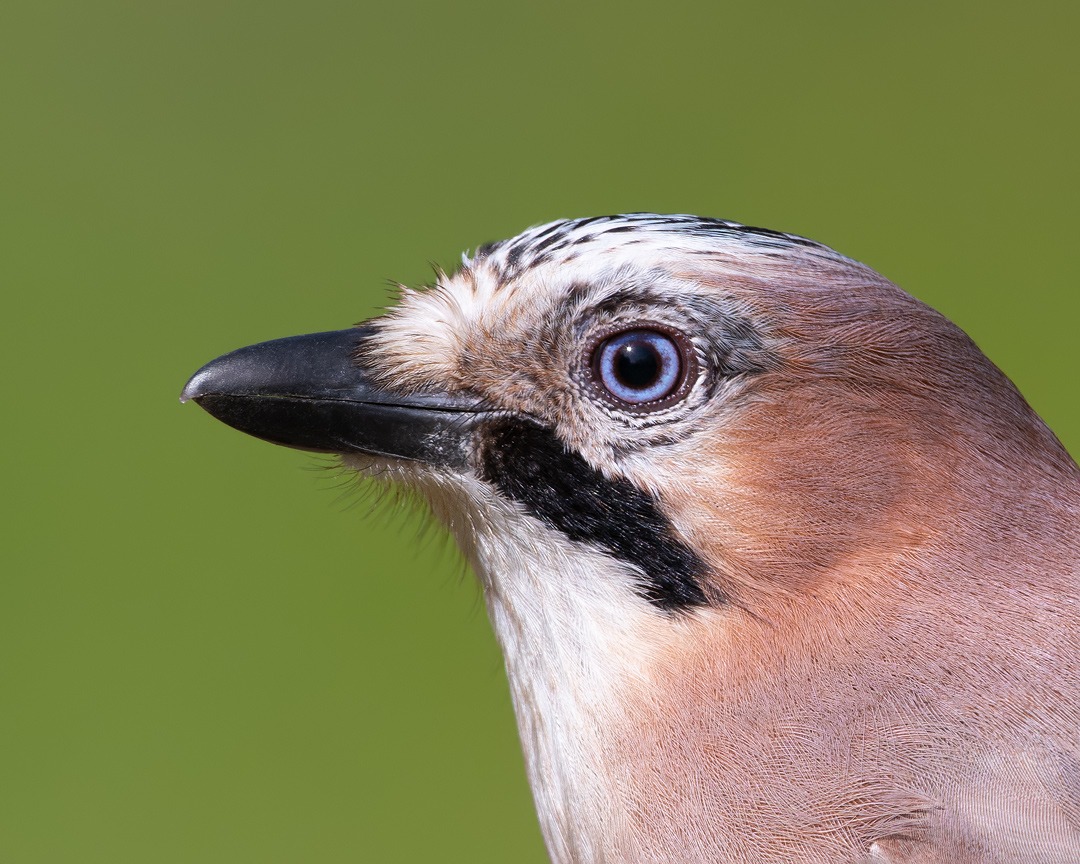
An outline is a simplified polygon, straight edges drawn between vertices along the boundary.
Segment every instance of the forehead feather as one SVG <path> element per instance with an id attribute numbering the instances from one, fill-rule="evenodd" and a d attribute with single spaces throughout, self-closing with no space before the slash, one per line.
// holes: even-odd
<path id="1" fill-rule="evenodd" d="M 574 310 L 608 302 L 622 294 L 643 301 L 648 294 L 656 308 L 671 308 L 694 293 L 719 301 L 732 318 L 772 317 L 768 309 L 789 291 L 827 284 L 830 276 L 868 272 L 866 267 L 806 238 L 726 221 L 693 216 L 636 214 L 557 221 L 529 229 L 516 237 L 479 248 L 452 277 L 441 274 L 432 289 L 403 292 L 401 303 L 380 320 L 374 349 L 387 363 L 392 385 L 409 389 L 431 385 L 451 386 L 471 360 L 472 349 L 503 343 L 534 342 Z"/>

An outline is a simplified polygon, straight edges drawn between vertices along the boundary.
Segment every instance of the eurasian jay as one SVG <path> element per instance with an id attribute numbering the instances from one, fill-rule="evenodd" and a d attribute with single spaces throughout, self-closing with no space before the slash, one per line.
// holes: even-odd
<path id="1" fill-rule="evenodd" d="M 745 864 L 1078 864 L 1080 856 L 1080 469 L 1011 383 L 957 326 L 865 266 L 802 237 L 707 218 L 633 214 L 554 222 L 480 249 L 428 290 L 404 290 L 398 306 L 358 328 L 270 341 L 214 359 L 191 379 L 182 395 L 241 431 L 287 446 L 333 453 L 358 474 L 418 491 L 461 546 L 477 575 L 504 655 L 529 777 L 547 847 L 555 864 L 726 862 Z"/>

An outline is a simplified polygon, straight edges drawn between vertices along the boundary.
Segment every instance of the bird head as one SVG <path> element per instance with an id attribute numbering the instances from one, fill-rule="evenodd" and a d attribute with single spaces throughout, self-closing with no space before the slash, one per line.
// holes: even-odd
<path id="1" fill-rule="evenodd" d="M 227 422 L 280 443 L 343 454 L 347 466 L 436 492 L 457 475 L 478 481 L 479 502 L 440 501 L 438 510 L 470 548 L 478 520 L 452 511 L 482 509 L 497 496 L 578 543 L 606 551 L 638 571 L 635 589 L 664 609 L 734 600 L 752 611 L 755 592 L 797 593 L 810 584 L 838 576 L 837 565 L 853 555 L 920 541 L 940 507 L 928 504 L 1014 464 L 1031 443 L 1061 457 L 1060 447 L 1007 380 L 957 327 L 868 268 L 810 240 L 715 219 L 637 215 L 555 222 L 478 250 L 458 272 L 423 290 L 403 289 L 399 305 L 360 328 L 246 348 L 211 363 L 194 377 L 184 393 Z M 276 425 L 270 404 L 289 415 L 284 427 Z M 409 449 L 422 439 L 428 452 Z"/>
<path id="2" fill-rule="evenodd" d="M 276 443 L 340 454 L 344 465 L 378 481 L 417 489 L 449 528 L 478 573 L 506 659 L 529 769 L 548 844 L 556 861 L 600 860 L 614 849 L 643 849 L 642 785 L 621 769 L 631 748 L 665 788 L 704 788 L 725 775 L 729 801 L 739 801 L 737 771 L 776 756 L 776 723 L 814 708 L 826 738 L 842 739 L 855 702 L 835 690 L 870 681 L 898 717 L 938 685 L 924 667 L 949 637 L 951 606 L 1005 585 L 1008 568 L 984 563 L 1040 555 L 1038 538 L 1076 520 L 1077 468 L 1008 380 L 954 324 L 863 265 L 804 238 L 708 218 L 633 214 L 555 222 L 481 249 L 423 291 L 404 289 L 396 307 L 358 328 L 261 343 L 214 360 L 193 377 L 183 393 L 228 424 Z M 886 782 L 854 756 L 842 770 L 806 741 L 788 751 L 790 784 L 813 786 L 816 771 L 848 772 L 868 790 Z M 686 742 L 710 742 L 719 769 L 699 776 L 674 756 Z M 920 807 L 894 791 L 874 832 L 910 819 Z M 1064 483 L 1071 491 L 1065 504 L 1045 503 Z M 891 775 L 911 779 L 914 755 Z M 928 744 L 924 762 L 941 755 Z"/>

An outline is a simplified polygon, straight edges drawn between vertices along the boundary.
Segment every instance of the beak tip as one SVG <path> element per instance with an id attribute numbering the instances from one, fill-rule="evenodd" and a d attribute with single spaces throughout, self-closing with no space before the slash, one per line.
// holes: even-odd
<path id="1" fill-rule="evenodd" d="M 185 385 L 180 395 L 179 400 L 181 404 L 191 401 L 198 402 L 199 398 L 205 395 L 207 391 L 206 386 L 210 377 L 207 367 L 203 367 L 191 377 Z"/>

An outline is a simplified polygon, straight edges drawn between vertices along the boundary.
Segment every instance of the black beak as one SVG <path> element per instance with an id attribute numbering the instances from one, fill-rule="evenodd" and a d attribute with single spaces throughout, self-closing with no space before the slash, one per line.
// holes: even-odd
<path id="1" fill-rule="evenodd" d="M 209 362 L 190 379 L 180 396 L 182 402 L 193 400 L 221 422 L 261 439 L 299 449 L 342 454 L 359 453 L 420 461 L 437 466 L 460 469 L 468 465 L 472 435 L 478 423 L 495 415 L 492 408 L 476 399 L 445 393 L 398 394 L 379 386 L 358 361 L 364 340 L 373 332 L 371 326 L 278 339 L 242 348 Z"/>

